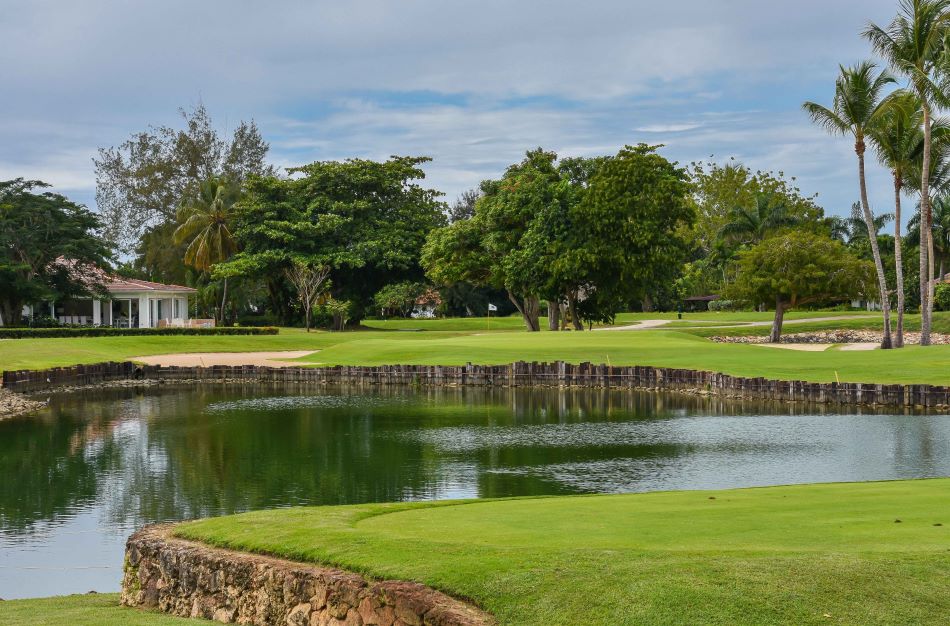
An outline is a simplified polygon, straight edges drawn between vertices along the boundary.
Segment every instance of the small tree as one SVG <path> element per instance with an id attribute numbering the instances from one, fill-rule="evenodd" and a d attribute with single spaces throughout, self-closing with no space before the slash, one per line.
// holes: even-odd
<path id="1" fill-rule="evenodd" d="M 855 257 L 839 242 L 822 235 L 801 231 L 794 231 L 768 239 L 740 254 L 738 279 L 724 291 L 724 298 L 741 300 L 752 303 L 775 302 L 775 314 L 769 342 L 780 342 L 784 314 L 787 310 L 817 301 L 848 300 L 874 291 L 875 268 L 871 263 Z"/>
<path id="2" fill-rule="evenodd" d="M 385 313 L 394 313 L 402 317 L 410 317 L 418 299 L 426 293 L 428 288 L 425 284 L 407 281 L 388 285 L 375 294 L 374 299 L 375 304 Z"/>
<path id="3" fill-rule="evenodd" d="M 325 290 L 327 285 L 325 284 L 330 272 L 330 267 L 326 265 L 312 265 L 296 259 L 290 268 L 285 271 L 287 278 L 295 287 L 297 291 L 297 296 L 304 309 L 306 330 L 310 333 L 311 325 L 311 316 L 312 310 L 320 296 Z"/>
<path id="4" fill-rule="evenodd" d="M 326 302 L 325 307 L 326 311 L 332 315 L 333 319 L 333 326 L 334 330 L 344 331 L 351 308 L 351 301 L 331 299 Z"/>

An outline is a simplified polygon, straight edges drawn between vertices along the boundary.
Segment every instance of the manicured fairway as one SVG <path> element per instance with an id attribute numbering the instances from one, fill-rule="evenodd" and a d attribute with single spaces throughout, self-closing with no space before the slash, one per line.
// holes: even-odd
<path id="1" fill-rule="evenodd" d="M 92 594 L 0 602 L 0 624 L 7 626 L 195 626 L 210 624 L 206 621 L 178 618 L 156 613 L 145 612 L 119 606 L 119 594 Z"/>
<path id="2" fill-rule="evenodd" d="M 760 346 L 717 344 L 685 332 L 669 331 L 631 331 L 627 332 L 483 334 L 430 339 L 420 338 L 416 341 L 367 334 L 359 340 L 329 347 L 300 361 L 328 365 L 431 364 L 450 365 L 467 363 L 502 364 L 517 361 L 562 361 L 647 365 L 710 370 L 744 376 L 824 382 L 837 380 L 858 382 L 950 384 L 950 346 L 908 347 L 902 350 L 862 352 L 833 351 L 812 353 L 781 350 Z"/>
<path id="3" fill-rule="evenodd" d="M 676 492 L 599 496 L 282 509 L 200 521 L 181 527 L 181 535 L 220 545 L 347 567 L 374 576 L 417 580 L 473 600 L 496 615 L 503 624 L 946 624 L 950 605 L 950 479 L 895 482 L 810 485 L 710 492 Z"/>
<path id="4" fill-rule="evenodd" d="M 125 359 L 154 354 L 193 352 L 226 352 L 294 350 L 320 351 L 301 360 L 301 365 L 456 364 L 504 364 L 519 360 L 609 363 L 616 365 L 649 365 L 711 370 L 737 375 L 827 382 L 835 380 L 857 382 L 950 384 L 950 346 L 912 347 L 893 351 L 800 353 L 754 346 L 715 344 L 702 336 L 716 334 L 760 334 L 768 331 L 767 327 L 708 328 L 709 323 L 735 324 L 741 321 L 768 319 L 768 313 L 687 314 L 696 327 L 675 326 L 667 330 L 530 333 L 519 330 L 518 318 L 504 318 L 505 329 L 478 330 L 479 320 L 402 320 L 391 322 L 367 322 L 380 327 L 341 333 L 319 332 L 306 333 L 298 329 L 283 329 L 277 336 L 182 336 L 33 339 L 0 341 L 0 369 L 39 368 Z M 811 322 L 788 326 L 787 331 L 872 327 L 879 323 L 874 315 L 858 319 Z M 798 312 L 794 319 L 835 315 L 831 313 Z M 936 317 L 935 328 L 950 326 L 950 315 Z M 657 314 L 625 314 L 627 323 Z M 908 329 L 916 326 L 916 318 L 908 317 Z"/>

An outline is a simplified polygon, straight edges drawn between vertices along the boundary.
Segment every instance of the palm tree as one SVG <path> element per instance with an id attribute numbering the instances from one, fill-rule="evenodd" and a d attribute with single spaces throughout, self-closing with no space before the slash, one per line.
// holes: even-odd
<path id="1" fill-rule="evenodd" d="M 845 226 L 845 230 L 847 234 L 847 242 L 851 244 L 856 244 L 868 239 L 869 233 L 863 214 L 861 203 L 854 203 L 851 208 L 851 213 L 849 217 L 843 218 L 839 218 Z M 879 236 L 880 232 L 888 223 L 894 219 L 894 214 L 888 213 L 873 216 L 873 229 L 875 238 Z"/>
<path id="2" fill-rule="evenodd" d="M 232 209 L 241 192 L 239 184 L 225 177 L 211 177 L 202 182 L 196 195 L 187 199 L 178 210 L 177 218 L 179 225 L 174 234 L 177 243 L 189 242 L 183 259 L 186 264 L 200 271 L 207 272 L 216 264 L 226 260 L 237 251 L 237 244 L 229 227 Z M 227 299 L 227 276 L 223 283 L 223 292 L 219 320 L 224 321 Z"/>
<path id="3" fill-rule="evenodd" d="M 950 195 L 940 195 L 933 198 L 932 203 L 932 217 L 930 238 L 933 242 L 935 260 L 939 258 L 939 270 L 934 278 L 941 281 L 945 273 L 946 266 L 945 262 L 950 254 Z M 912 244 L 920 243 L 920 214 L 918 213 L 908 222 L 908 242 Z"/>
<path id="4" fill-rule="evenodd" d="M 760 193 L 756 196 L 755 205 L 750 207 L 742 206 L 734 206 L 729 214 L 729 220 L 719 231 L 720 240 L 734 243 L 751 245 L 759 242 L 778 229 L 793 226 L 799 223 L 800 219 L 788 213 L 787 206 L 783 199 L 775 194 Z"/>
<path id="5" fill-rule="evenodd" d="M 815 123 L 833 134 L 854 136 L 854 147 L 858 160 L 858 168 L 861 203 L 877 272 L 884 325 L 882 341 L 882 349 L 892 348 L 889 306 L 889 295 L 874 226 L 874 218 L 868 202 L 865 172 L 865 136 L 878 123 L 884 108 L 881 96 L 886 86 L 894 81 L 886 71 L 878 73 L 874 64 L 870 62 L 863 62 L 853 67 L 847 68 L 840 66 L 840 74 L 836 81 L 835 95 L 831 109 L 812 102 L 804 102 L 803 107 Z"/>
<path id="6" fill-rule="evenodd" d="M 895 198 L 895 242 L 894 246 L 897 296 L 897 317 L 895 347 L 901 348 L 904 344 L 903 325 L 905 306 L 901 227 L 901 200 L 906 178 L 913 170 L 916 162 L 921 158 L 923 150 L 923 112 L 919 98 L 912 92 L 900 90 L 889 97 L 880 122 L 869 134 L 880 162 L 892 172 Z"/>
<path id="7" fill-rule="evenodd" d="M 932 134 L 930 167 L 928 175 L 929 203 L 931 210 L 931 227 L 925 236 L 927 259 L 928 284 L 927 295 L 932 306 L 936 281 L 935 264 L 940 259 L 934 247 L 940 243 L 935 242 L 933 236 L 936 229 L 935 198 L 950 195 L 950 123 L 946 118 L 934 117 L 931 121 Z M 921 198 L 922 156 L 912 162 L 905 177 L 905 188 L 917 193 L 918 200 L 916 214 L 909 223 L 916 229 L 911 239 L 909 230 L 906 240 L 909 245 L 921 246 L 919 226 L 922 205 Z"/>
<path id="8" fill-rule="evenodd" d="M 870 23 L 863 34 L 871 43 L 876 52 L 886 60 L 893 70 L 906 78 L 912 91 L 916 94 L 921 103 L 924 140 L 923 146 L 920 185 L 923 241 L 920 246 L 921 345 L 929 345 L 932 322 L 932 301 L 930 297 L 932 266 L 931 243 L 928 239 L 931 217 L 929 178 L 931 167 L 932 130 L 931 121 L 933 108 L 946 105 L 946 98 L 937 80 L 939 66 L 945 61 L 945 37 L 950 26 L 950 0 L 900 0 L 900 12 L 885 29 Z"/>
<path id="9" fill-rule="evenodd" d="M 829 234 L 831 238 L 842 243 L 847 243 L 851 235 L 850 223 L 850 219 L 835 215 L 825 217 L 823 221 L 828 230 Z"/>

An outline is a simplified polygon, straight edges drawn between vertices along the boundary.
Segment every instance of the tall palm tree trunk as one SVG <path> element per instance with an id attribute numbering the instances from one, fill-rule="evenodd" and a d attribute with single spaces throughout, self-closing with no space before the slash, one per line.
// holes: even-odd
<path id="1" fill-rule="evenodd" d="M 924 131 L 924 142 L 922 160 L 921 185 L 920 190 L 921 195 L 920 224 L 920 256 L 919 260 L 921 312 L 921 334 L 920 345 L 926 346 L 931 344 L 931 318 L 932 306 L 930 302 L 929 256 L 931 225 L 931 212 L 929 188 L 929 178 L 931 163 L 931 145 L 932 137 L 929 106 L 924 98 L 922 106 Z"/>
<path id="2" fill-rule="evenodd" d="M 900 348 L 904 347 L 903 325 L 905 304 L 904 283 L 902 261 L 901 216 L 901 200 L 902 182 L 900 173 L 895 171 L 894 176 L 895 202 L 895 263 L 897 298 L 897 311 L 896 334 L 893 347 Z"/>
<path id="3" fill-rule="evenodd" d="M 227 285 L 228 287 L 227 277 L 225 277 L 223 284 L 223 292 L 220 313 L 220 323 L 223 325 L 225 322 L 226 309 L 227 295 Z"/>
<path id="4" fill-rule="evenodd" d="M 929 310 L 928 315 L 932 321 L 932 316 L 934 296 L 936 280 L 934 272 L 935 268 L 935 264 L 934 241 L 932 227 L 932 209 L 931 211 L 931 227 L 928 233 L 928 302 Z"/>
<path id="5" fill-rule="evenodd" d="M 865 149 L 863 138 L 859 137 L 856 142 L 855 147 L 859 164 L 859 179 L 862 205 L 864 217 L 867 228 L 878 279 L 881 305 L 884 324 L 881 348 L 886 349 L 892 348 L 889 296 L 881 257 L 877 240 L 877 234 L 867 196 L 864 155 Z"/>

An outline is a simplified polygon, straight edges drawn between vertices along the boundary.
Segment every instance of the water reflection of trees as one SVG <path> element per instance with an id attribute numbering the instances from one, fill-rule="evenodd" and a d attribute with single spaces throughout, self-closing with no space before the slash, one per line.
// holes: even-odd
<path id="1" fill-rule="evenodd" d="M 462 426 L 503 427 L 674 419 L 688 415 L 833 413 L 835 407 L 740 402 L 678 394 L 572 389 L 434 388 L 382 387 L 350 388 L 207 386 L 196 388 L 116 389 L 58 397 L 41 416 L 0 422 L 0 528 L 17 533 L 40 521 L 53 521 L 81 510 L 99 507 L 112 523 L 126 527 L 152 521 L 188 518 L 295 504 L 332 504 L 458 495 L 460 482 L 481 496 L 564 492 L 568 487 L 533 476 L 504 473 L 506 468 L 640 456 L 667 460 L 686 451 L 667 443 L 589 445 L 566 441 L 561 445 L 537 446 L 523 445 L 478 447 L 465 453 L 447 453 L 410 434 L 418 430 Z M 212 403 L 269 396 L 315 394 L 351 394 L 355 401 L 265 410 L 249 407 L 220 411 L 205 410 Z M 932 456 L 934 436 L 910 426 L 901 431 L 899 445 Z"/>

